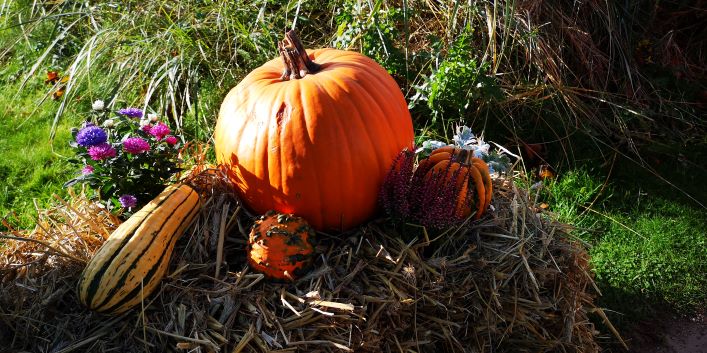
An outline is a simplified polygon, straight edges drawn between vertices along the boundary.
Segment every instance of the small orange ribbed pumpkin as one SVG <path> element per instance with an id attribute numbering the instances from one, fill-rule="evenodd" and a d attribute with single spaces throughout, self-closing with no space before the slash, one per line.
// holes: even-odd
<path id="1" fill-rule="evenodd" d="M 326 49 L 305 51 L 295 33 L 289 30 L 280 46 L 281 59 L 275 59 L 249 73 L 223 100 L 214 134 L 217 161 L 226 167 L 243 201 L 254 211 L 261 214 L 271 209 L 284 213 L 294 213 L 306 219 L 316 230 L 345 230 L 358 225 L 374 214 L 379 190 L 392 162 L 400 150 L 412 147 L 414 136 L 411 118 L 403 95 L 393 78 L 373 60 L 357 52 Z"/>
<path id="2" fill-rule="evenodd" d="M 425 176 L 425 180 L 433 180 L 438 179 L 448 183 L 455 182 L 458 195 L 456 209 L 457 215 L 461 218 L 467 217 L 472 213 L 474 204 L 476 208 L 475 220 L 480 218 L 489 207 L 492 196 L 493 188 L 488 166 L 484 161 L 473 156 L 473 152 L 468 150 L 451 146 L 446 146 L 432 151 L 429 157 L 420 161 L 415 172 Z M 473 188 L 473 193 L 469 194 L 469 187 Z M 472 194 L 476 194 L 476 202 Z M 445 177 L 439 178 L 440 174 Z"/>
<path id="3" fill-rule="evenodd" d="M 272 278 L 293 280 L 306 272 L 311 264 L 315 243 L 315 232 L 303 218 L 288 214 L 279 214 L 274 211 L 270 211 L 255 222 L 250 233 L 248 244 L 248 262 L 252 268 Z"/>

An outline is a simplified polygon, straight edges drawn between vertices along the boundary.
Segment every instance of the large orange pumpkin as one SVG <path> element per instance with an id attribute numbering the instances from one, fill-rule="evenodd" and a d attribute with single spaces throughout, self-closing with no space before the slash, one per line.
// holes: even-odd
<path id="1" fill-rule="evenodd" d="M 248 240 L 248 262 L 252 268 L 272 278 L 292 280 L 304 274 L 310 267 L 315 245 L 315 231 L 300 217 L 289 214 L 280 214 L 270 211 L 254 223 Z"/>
<path id="2" fill-rule="evenodd" d="M 493 188 L 488 165 L 482 160 L 473 156 L 473 152 L 468 150 L 451 146 L 446 146 L 432 151 L 429 157 L 421 160 L 415 173 L 419 173 L 424 176 L 424 180 L 435 181 L 445 183 L 455 183 L 458 193 L 456 211 L 458 217 L 464 218 L 470 215 L 473 210 L 472 206 L 476 206 L 475 219 L 480 218 L 489 207 L 493 192 Z"/>
<path id="3" fill-rule="evenodd" d="M 390 75 L 374 61 L 356 52 L 327 49 L 305 51 L 294 33 L 290 31 L 280 45 L 281 59 L 275 59 L 254 70 L 229 92 L 222 104 L 215 130 L 215 151 L 218 162 L 226 166 L 244 202 L 258 214 L 271 209 L 284 213 L 295 213 L 303 217 L 315 228 L 321 230 L 345 230 L 363 222 L 374 213 L 379 189 L 393 160 L 402 149 L 411 146 L 414 138 L 411 118 L 401 91 Z"/>

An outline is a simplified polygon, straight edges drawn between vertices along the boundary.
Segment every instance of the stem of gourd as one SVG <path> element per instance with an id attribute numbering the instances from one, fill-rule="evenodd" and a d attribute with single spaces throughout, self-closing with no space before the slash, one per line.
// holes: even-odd
<path id="1" fill-rule="evenodd" d="M 456 157 L 457 161 L 461 163 L 466 165 L 470 165 L 471 163 L 471 158 L 473 157 L 473 153 L 471 151 L 464 149 L 460 149 L 457 154 Z"/>
<path id="2" fill-rule="evenodd" d="M 281 80 L 300 79 L 308 74 L 312 74 L 317 72 L 321 69 L 321 65 L 317 64 L 310 59 L 305 50 L 301 41 L 294 30 L 288 30 L 285 35 L 285 39 L 278 43 L 278 49 L 284 64 L 285 68 L 281 77 Z"/>

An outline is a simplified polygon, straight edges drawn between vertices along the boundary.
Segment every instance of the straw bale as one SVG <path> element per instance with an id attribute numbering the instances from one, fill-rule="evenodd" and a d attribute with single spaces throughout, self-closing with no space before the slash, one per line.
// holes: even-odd
<path id="1" fill-rule="evenodd" d="M 48 352 L 402 352 L 598 352 L 597 333 L 587 314 L 601 310 L 593 305 L 597 290 L 592 280 L 585 248 L 568 235 L 568 226 L 554 222 L 535 206 L 532 197 L 505 178 L 495 179 L 494 212 L 480 221 L 471 221 L 441 233 L 428 233 L 424 228 L 380 218 L 344 234 L 318 234 L 321 240 L 312 272 L 293 283 L 273 281 L 249 269 L 245 260 L 246 235 L 254 217 L 242 206 L 220 172 L 201 173 L 190 181 L 202 191 L 206 206 L 194 224 L 179 241 L 167 275 L 157 293 L 146 298 L 141 306 L 116 318 L 91 312 L 77 303 L 75 285 L 85 263 L 120 221 L 79 193 L 40 214 L 36 228 L 30 232 L 14 231 L 3 235 L 5 244 L 0 253 L 0 348 Z"/>

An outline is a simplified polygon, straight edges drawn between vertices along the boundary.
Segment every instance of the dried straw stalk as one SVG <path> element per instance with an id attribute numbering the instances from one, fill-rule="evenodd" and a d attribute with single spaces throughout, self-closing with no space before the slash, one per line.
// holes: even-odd
<path id="1" fill-rule="evenodd" d="M 137 351 L 225 352 L 598 352 L 597 332 L 588 319 L 588 312 L 602 312 L 592 304 L 597 290 L 589 273 L 587 252 L 567 235 L 567 227 L 553 222 L 537 210 L 528 194 L 503 178 L 496 181 L 492 216 L 433 236 L 418 226 L 394 224 L 386 219 L 378 219 L 354 231 L 334 236 L 320 233 L 322 240 L 312 273 L 293 283 L 275 282 L 249 270 L 245 261 L 246 233 L 254 218 L 243 209 L 220 172 L 202 173 L 191 181 L 204 193 L 206 207 L 194 225 L 180 241 L 172 259 L 171 268 L 158 293 L 146 298 L 142 306 L 117 318 L 92 313 L 77 303 L 74 287 L 83 265 L 119 221 L 81 194 L 71 194 L 71 198 L 40 214 L 36 228 L 30 232 L 13 232 L 0 252 L 0 346 L 37 351 L 82 352 Z"/>

